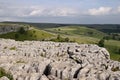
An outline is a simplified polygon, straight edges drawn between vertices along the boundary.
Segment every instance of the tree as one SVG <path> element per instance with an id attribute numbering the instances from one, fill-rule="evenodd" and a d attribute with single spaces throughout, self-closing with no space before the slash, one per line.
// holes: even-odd
<path id="1" fill-rule="evenodd" d="M 57 39 L 60 40 L 61 38 L 61 36 L 59 35 L 57 35 Z"/>
<path id="2" fill-rule="evenodd" d="M 58 29 L 58 31 L 61 31 L 61 29 Z"/>
<path id="3" fill-rule="evenodd" d="M 69 42 L 69 38 L 67 38 L 69 37 L 65 38 L 65 42 Z"/>
<path id="4" fill-rule="evenodd" d="M 42 36 L 44 36 L 44 33 L 42 33 Z"/>
<path id="5" fill-rule="evenodd" d="M 98 42 L 98 46 L 103 47 L 104 47 L 104 41 L 106 40 L 102 39 Z"/>
<path id="6" fill-rule="evenodd" d="M 45 41 L 44 37 L 42 40 L 43 41 Z"/>
<path id="7" fill-rule="evenodd" d="M 103 39 L 108 40 L 111 38 L 108 36 L 104 36 Z"/>
<path id="8" fill-rule="evenodd" d="M 15 39 L 18 39 L 19 38 L 19 34 L 16 33 L 15 35 Z"/>
<path id="9" fill-rule="evenodd" d="M 93 32 L 86 32 L 90 35 L 93 35 Z"/>
<path id="10" fill-rule="evenodd" d="M 120 54 L 120 48 L 118 48 L 117 51 L 118 54 Z"/>
<path id="11" fill-rule="evenodd" d="M 35 31 L 34 29 L 33 33 L 37 32 Z"/>
<path id="12" fill-rule="evenodd" d="M 57 37 L 55 41 L 62 42 L 64 42 L 66 40 L 59 35 L 57 35 Z"/>
<path id="13" fill-rule="evenodd" d="M 5 31 L 5 27 L 2 27 L 2 30 Z"/>
<path id="14" fill-rule="evenodd" d="M 34 35 L 35 38 L 38 38 L 36 37 L 38 36 Z"/>
<path id="15" fill-rule="evenodd" d="M 19 27 L 21 28 L 17 31 L 21 34 L 24 34 L 26 32 L 24 28 L 23 27 Z"/>

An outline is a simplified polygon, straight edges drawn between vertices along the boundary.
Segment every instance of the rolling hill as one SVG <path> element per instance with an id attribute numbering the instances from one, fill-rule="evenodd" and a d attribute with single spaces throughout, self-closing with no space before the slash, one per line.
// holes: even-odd
<path id="1" fill-rule="evenodd" d="M 82 35 L 90 37 L 101 38 L 103 38 L 106 34 L 100 31 L 93 29 L 81 26 L 63 26 L 65 27 L 51 28 L 45 28 L 44 30 L 54 33 L 56 33 L 61 34 L 74 36 L 75 34 L 75 36 Z"/>
<path id="2" fill-rule="evenodd" d="M 101 31 L 105 33 L 117 33 L 115 32 L 120 33 L 120 24 L 67 24 L 53 23 L 38 23 L 24 22 L 11 22 L 5 21 L 1 23 L 6 23 L 4 24 L 8 23 L 12 24 L 10 23 L 15 24 L 28 24 L 41 29 L 48 28 L 54 28 L 68 26 L 83 26 L 94 29 Z"/>
<path id="3" fill-rule="evenodd" d="M 32 25 L 33 23 L 28 23 L 28 24 L 27 23 L 24 23 L 25 26 L 26 24 L 30 26 L 33 26 L 32 29 L 31 29 L 25 32 L 24 34 L 21 34 L 19 32 L 10 32 L 10 33 L 6 33 L 6 34 L 0 34 L 0 38 L 6 38 L 9 39 L 10 38 L 10 39 L 21 40 L 22 42 L 23 40 L 39 40 L 42 41 L 42 40 L 52 40 L 52 39 L 56 39 L 58 35 L 60 35 L 62 39 L 68 38 L 70 42 L 76 42 L 81 44 L 82 43 L 83 44 L 84 43 L 84 44 L 97 44 L 101 38 L 102 39 L 105 35 L 108 35 L 107 32 L 104 33 L 104 32 L 101 31 L 104 28 L 104 29 L 109 29 L 112 30 L 114 27 L 112 27 L 110 26 L 110 28 L 109 27 L 105 27 L 105 28 L 104 27 L 97 27 L 97 28 L 94 28 L 95 26 L 94 26 L 91 28 L 91 26 L 88 26 L 86 27 L 86 26 L 78 26 L 78 25 L 77 26 L 75 25 L 74 26 L 73 25 L 71 26 L 71 25 L 67 25 L 67 26 L 65 25 L 60 26 L 60 24 L 53 24 L 49 26 L 49 24 L 46 24 L 44 23 L 44 24 L 42 24 L 42 27 L 38 27 L 38 26 L 40 26 L 41 24 L 39 23 L 37 24 L 34 23 L 34 25 L 37 25 L 37 27 L 36 26 L 35 27 Z M 110 40 L 105 40 L 105 48 L 107 48 L 107 50 L 110 52 L 110 55 L 111 55 L 111 59 L 120 61 L 120 53 L 119 52 L 120 51 L 120 41 L 117 40 L 111 40 L 111 39 Z M 23 23 L 19 23 L 19 24 L 23 24 Z M 17 21 L 16 24 L 18 24 Z M 5 25 L 6 23 L 4 23 Z M 44 27 L 46 25 L 46 27 Z M 98 29 L 101 29 L 101 30 Z M 52 25 L 54 25 L 52 26 Z M 13 23 L 12 23 L 13 24 Z M 15 23 L 14 24 L 15 24 Z M 112 26 L 113 26 L 113 25 Z"/>
<path id="4" fill-rule="evenodd" d="M 32 29 L 27 31 L 23 34 L 22 34 L 18 32 L 12 32 L 4 34 L 1 34 L 0 36 L 1 38 L 12 39 L 23 41 L 24 40 L 44 40 L 48 39 L 52 37 L 54 37 L 54 35 L 48 32 L 34 28 L 32 28 Z"/>

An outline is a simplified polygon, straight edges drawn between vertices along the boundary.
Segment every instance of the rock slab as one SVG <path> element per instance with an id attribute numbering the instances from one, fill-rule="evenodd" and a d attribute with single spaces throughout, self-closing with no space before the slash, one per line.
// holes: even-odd
<path id="1" fill-rule="evenodd" d="M 24 41 L 24 42 L 7 39 L 0 39 L 0 67 L 6 69 L 4 70 L 10 72 L 13 76 L 14 80 L 120 80 L 120 62 L 110 60 L 110 56 L 108 51 L 106 49 L 93 44 L 87 44 L 67 43 L 49 42 L 31 41 Z M 3 76 L 0 80 L 9 80 L 7 77 Z"/>

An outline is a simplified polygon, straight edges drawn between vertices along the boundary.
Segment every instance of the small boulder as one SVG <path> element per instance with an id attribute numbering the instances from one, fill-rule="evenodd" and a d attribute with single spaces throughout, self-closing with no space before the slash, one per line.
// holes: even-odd
<path id="1" fill-rule="evenodd" d="M 11 80 L 9 79 L 5 76 L 4 76 L 0 78 L 0 80 Z"/>

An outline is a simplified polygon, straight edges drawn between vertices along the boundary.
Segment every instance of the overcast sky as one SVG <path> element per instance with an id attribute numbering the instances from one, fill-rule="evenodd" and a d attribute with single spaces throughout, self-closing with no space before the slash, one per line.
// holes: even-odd
<path id="1" fill-rule="evenodd" d="M 0 0 L 0 21 L 17 21 L 34 22 L 39 22 L 56 23 L 69 23 L 86 24 L 120 24 L 120 0 Z"/>

